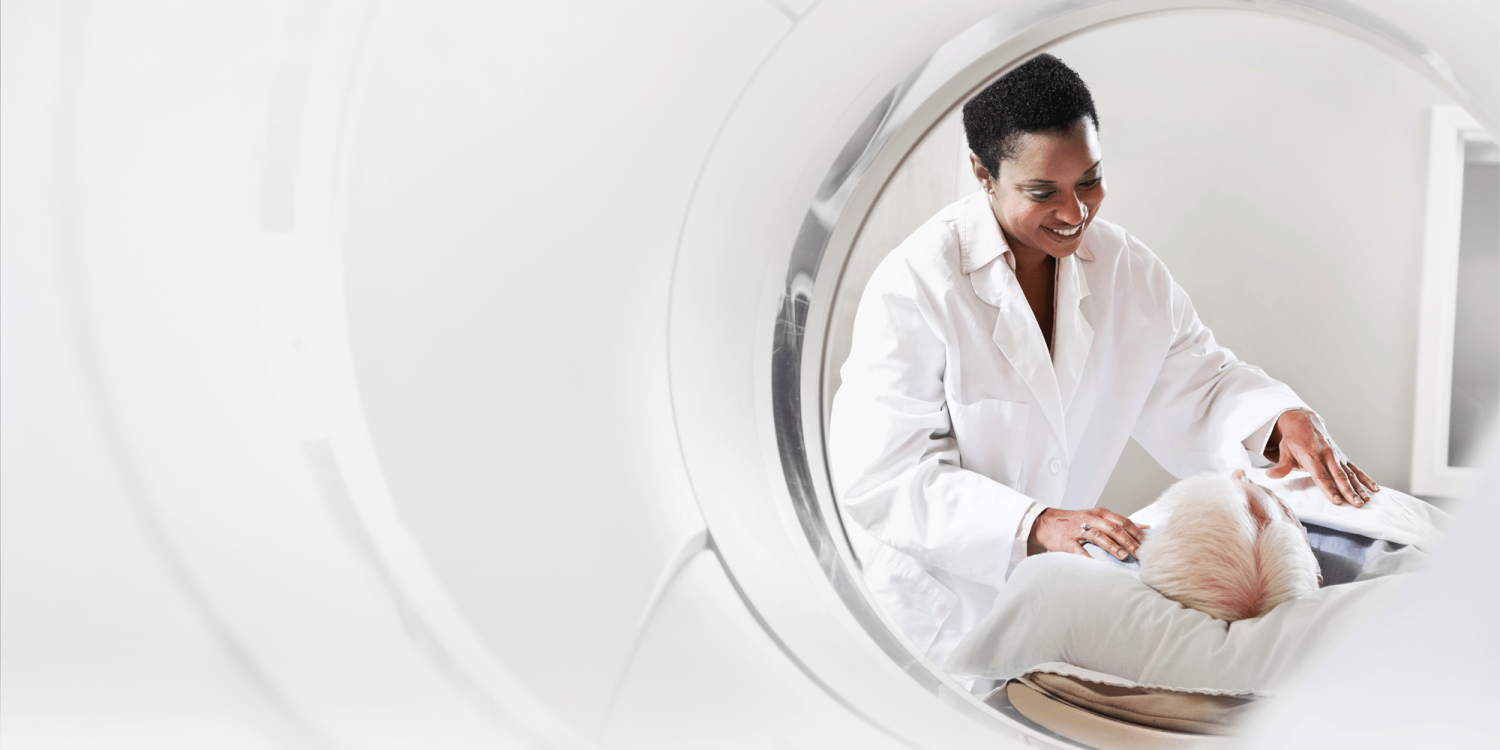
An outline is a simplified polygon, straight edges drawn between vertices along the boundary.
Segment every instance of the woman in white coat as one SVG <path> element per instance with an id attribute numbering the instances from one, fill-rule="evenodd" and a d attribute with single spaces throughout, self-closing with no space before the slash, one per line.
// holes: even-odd
<path id="1" fill-rule="evenodd" d="M 1088 541 L 1123 559 L 1134 554 L 1144 535 L 1130 520 L 1094 506 L 1128 438 L 1134 436 L 1162 466 L 1177 477 L 1250 466 L 1256 453 L 1278 463 L 1272 475 L 1307 469 L 1332 502 L 1360 506 L 1378 486 L 1339 453 L 1320 420 L 1291 389 L 1217 344 L 1163 264 L 1136 238 L 1097 217 L 1105 192 L 1094 105 L 1084 82 L 1057 58 L 1042 54 L 1003 77 L 965 104 L 963 115 L 974 173 L 984 189 L 944 209 L 892 252 L 873 275 L 857 310 L 852 347 L 833 406 L 829 446 L 834 481 L 870 591 L 919 648 L 940 665 L 957 642 L 988 613 L 1011 568 L 1027 555 L 1050 551 L 1080 552 Z"/>

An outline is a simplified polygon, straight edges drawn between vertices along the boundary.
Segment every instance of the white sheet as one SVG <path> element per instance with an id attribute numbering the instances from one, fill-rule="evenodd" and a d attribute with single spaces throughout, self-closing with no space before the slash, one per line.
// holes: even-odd
<path id="1" fill-rule="evenodd" d="M 1245 472 L 1252 482 L 1266 488 L 1283 500 L 1302 521 L 1396 543 L 1413 545 L 1425 552 L 1431 553 L 1453 521 L 1451 515 L 1427 503 L 1404 493 L 1387 488 L 1374 495 L 1364 507 L 1336 506 L 1329 502 L 1307 473 L 1296 470 L 1283 479 L 1271 479 L 1265 476 L 1265 470 L 1257 469 Z M 1129 517 L 1138 524 L 1162 525 L 1170 515 L 1171 508 L 1162 502 L 1152 503 Z"/>

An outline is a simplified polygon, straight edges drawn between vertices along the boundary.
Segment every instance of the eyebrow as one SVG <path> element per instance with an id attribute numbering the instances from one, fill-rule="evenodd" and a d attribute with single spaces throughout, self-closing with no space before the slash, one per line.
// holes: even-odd
<path id="1" fill-rule="evenodd" d="M 1043 179 L 1032 179 L 1024 181 L 1022 184 L 1052 185 L 1057 183 L 1055 181 Z M 1088 173 L 1098 169 L 1102 163 L 1102 160 L 1100 160 L 1093 163 L 1093 165 L 1083 174 L 1087 175 Z"/>

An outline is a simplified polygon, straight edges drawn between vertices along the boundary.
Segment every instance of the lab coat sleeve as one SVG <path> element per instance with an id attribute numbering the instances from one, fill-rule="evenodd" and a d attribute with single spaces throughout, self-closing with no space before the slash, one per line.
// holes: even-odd
<path id="1" fill-rule="evenodd" d="M 842 368 L 843 384 L 835 397 L 830 428 L 829 455 L 835 488 L 848 516 L 880 541 L 925 564 L 973 580 L 999 587 L 1007 574 L 1022 521 L 1034 500 L 981 474 L 962 468 L 944 393 L 945 344 L 911 271 L 899 263 L 887 263 L 878 270 L 864 294 L 857 314 L 850 356 Z"/>
<path id="2" fill-rule="evenodd" d="M 1237 359 L 1231 350 L 1218 345 L 1210 331 L 1199 319 L 1186 292 L 1168 277 L 1163 267 L 1169 303 L 1170 322 L 1173 332 L 1170 346 L 1132 436 L 1166 469 L 1178 478 L 1237 468 L 1250 468 L 1252 460 L 1246 443 L 1256 436 L 1286 410 L 1308 408 L 1293 390 L 1256 367 Z"/>

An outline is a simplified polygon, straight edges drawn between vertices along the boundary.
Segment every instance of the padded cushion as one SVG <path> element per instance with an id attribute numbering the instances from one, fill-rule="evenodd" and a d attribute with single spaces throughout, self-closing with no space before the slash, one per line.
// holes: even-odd
<path id="1" fill-rule="evenodd" d="M 1066 738 L 1098 750 L 1217 750 L 1231 748 L 1236 739 L 1227 736 L 1185 733 L 1157 729 L 1111 718 L 1075 706 L 1046 694 L 1016 679 L 991 693 L 985 700 L 1003 711 L 1006 704 L 1040 726 Z"/>
<path id="2" fill-rule="evenodd" d="M 1186 692 L 1124 687 L 1086 680 L 1076 677 L 1037 671 L 1020 677 L 1023 683 L 1052 698 L 1116 719 L 1167 731 L 1222 735 L 1231 733 L 1254 699 L 1246 696 L 1211 695 Z"/>

